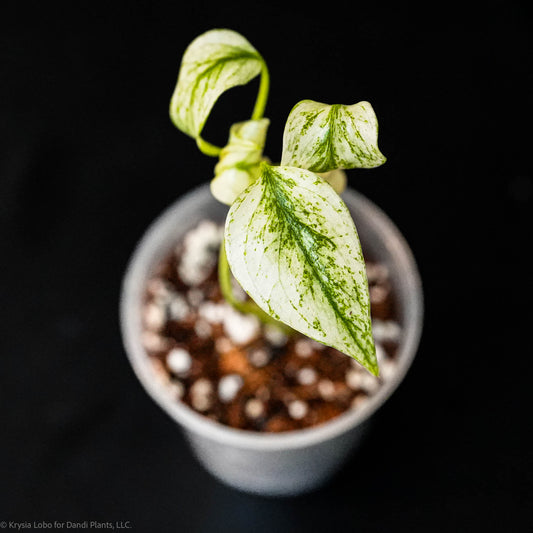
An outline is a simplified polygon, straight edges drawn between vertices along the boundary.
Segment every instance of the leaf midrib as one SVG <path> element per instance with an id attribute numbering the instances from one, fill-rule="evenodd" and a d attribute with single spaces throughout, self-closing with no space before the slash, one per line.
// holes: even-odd
<path id="1" fill-rule="evenodd" d="M 314 231 L 308 226 L 301 223 L 297 218 L 292 215 L 291 211 L 283 208 L 287 203 L 287 196 L 281 193 L 281 188 L 275 185 L 276 178 L 271 177 L 275 173 L 271 171 L 265 171 L 263 175 L 266 185 L 274 196 L 279 210 L 286 221 L 290 232 L 304 256 L 320 286 L 329 303 L 333 309 L 336 315 L 341 321 L 363 355 L 366 353 L 360 341 L 354 333 L 352 328 L 359 329 L 354 323 L 348 320 L 340 310 L 335 299 L 327 287 L 327 285 L 320 274 L 320 270 L 310 256 L 308 251 L 301 239 L 298 236 L 298 232 L 290 230 L 293 226 L 306 226 L 310 231 Z M 364 307 L 359 300 L 360 307 Z M 365 362 L 368 359 L 364 358 Z"/>

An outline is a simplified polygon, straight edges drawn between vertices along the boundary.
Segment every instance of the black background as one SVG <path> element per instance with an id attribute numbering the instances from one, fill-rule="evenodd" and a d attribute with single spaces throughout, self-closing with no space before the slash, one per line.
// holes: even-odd
<path id="1" fill-rule="evenodd" d="M 137 532 L 447 531 L 520 532 L 533 531 L 533 461 L 528 431 L 531 427 L 531 285 L 532 135 L 532 89 L 531 22 L 526 4 L 497 2 L 472 10 L 465 4 L 415 8 L 401 1 L 391 8 L 369 4 L 308 6 L 192 2 L 167 4 L 109 2 L 103 8 L 3 2 L 0 12 L 0 233 L 1 239 L 0 520 L 128 520 Z M 377 170 L 350 172 L 350 184 L 387 211 L 412 246 L 423 278 L 426 304 L 425 328 L 418 356 L 404 383 L 382 410 L 364 446 L 329 485 L 312 494 L 284 500 L 258 498 L 237 492 L 214 481 L 193 459 L 177 427 L 145 394 L 128 365 L 117 326 L 120 280 L 134 246 L 149 223 L 182 193 L 210 179 L 215 161 L 199 153 L 193 141 L 174 128 L 167 113 L 183 50 L 196 35 L 214 27 L 228 27 L 243 33 L 266 59 L 272 77 L 267 115 L 271 120 L 266 154 L 279 159 L 284 122 L 292 106 L 304 97 L 333 104 L 370 100 L 380 122 L 380 148 L 389 161 Z M 249 117 L 257 83 L 222 96 L 204 132 L 207 139 L 223 145 L 229 124 Z"/>

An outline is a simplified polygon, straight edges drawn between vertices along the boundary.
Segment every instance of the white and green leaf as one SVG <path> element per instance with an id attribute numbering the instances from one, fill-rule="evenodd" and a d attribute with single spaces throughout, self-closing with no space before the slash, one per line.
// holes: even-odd
<path id="1" fill-rule="evenodd" d="M 321 178 L 310 171 L 286 166 L 273 167 L 262 162 L 260 177 L 232 204 L 226 222 L 225 235 L 227 256 L 233 274 L 252 299 L 269 315 L 317 341 L 332 346 L 356 359 L 372 373 L 377 375 L 378 369 L 371 329 L 369 294 L 364 261 L 356 229 L 347 207 L 331 187 Z"/>
<path id="2" fill-rule="evenodd" d="M 343 169 L 360 168 L 372 168 L 383 164 L 386 159 L 380 151 L 377 144 L 378 130 L 377 118 L 370 103 L 363 101 L 350 106 L 337 104 L 329 105 L 309 100 L 302 100 L 292 109 L 286 123 L 283 139 L 282 165 L 293 166 L 319 172 L 325 172 L 339 168 Z"/>
<path id="3" fill-rule="evenodd" d="M 221 202 L 230 205 L 252 183 L 256 180 L 259 174 L 259 165 L 262 160 L 262 155 L 269 123 L 268 119 L 264 118 L 259 120 L 251 120 L 231 125 L 228 143 L 221 151 L 218 163 L 215 167 L 215 176 L 210 185 L 211 191 L 214 197 Z"/>
<path id="4" fill-rule="evenodd" d="M 220 95 L 231 88 L 248 83 L 260 73 L 264 64 L 263 59 L 251 44 L 237 32 L 226 29 L 215 29 L 200 35 L 189 45 L 184 54 L 181 65 L 176 87 L 171 100 L 170 109 L 170 116 L 175 125 L 185 133 L 197 140 L 213 107 Z"/>

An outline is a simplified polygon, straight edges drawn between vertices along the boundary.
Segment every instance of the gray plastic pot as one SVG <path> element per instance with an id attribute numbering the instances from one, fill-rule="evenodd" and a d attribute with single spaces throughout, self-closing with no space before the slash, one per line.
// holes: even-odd
<path id="1" fill-rule="evenodd" d="M 360 442 L 370 418 L 391 395 L 401 382 L 412 362 L 418 347 L 423 321 L 423 298 L 420 277 L 412 254 L 405 240 L 387 216 L 369 200 L 353 190 L 346 190 L 343 197 L 355 221 L 365 254 L 387 265 L 397 298 L 397 307 L 402 333 L 395 374 L 363 405 L 317 427 L 278 434 L 266 434 L 234 429 L 215 422 L 195 412 L 186 405 L 176 401 L 158 379 L 141 341 L 141 307 L 146 284 L 156 264 L 171 250 L 184 234 L 204 218 L 223 222 L 228 208 L 212 198 L 208 185 L 204 185 L 187 194 L 170 206 L 150 227 L 139 243 L 131 259 L 124 278 L 120 307 L 121 328 L 127 355 L 138 378 L 150 396 L 178 423 L 200 463 L 219 480 L 240 490 L 270 496 L 295 495 L 315 489 L 324 484 L 339 468 Z"/>

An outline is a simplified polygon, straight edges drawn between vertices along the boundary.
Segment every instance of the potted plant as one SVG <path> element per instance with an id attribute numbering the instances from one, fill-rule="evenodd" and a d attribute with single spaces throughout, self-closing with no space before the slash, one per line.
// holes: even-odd
<path id="1" fill-rule="evenodd" d="M 156 220 L 137 246 L 124 280 L 121 304 L 121 323 L 125 346 L 135 372 L 150 395 L 181 425 L 198 459 L 217 478 L 242 490 L 271 495 L 297 494 L 320 486 L 335 472 L 362 436 L 367 420 L 391 394 L 403 378 L 415 354 L 422 325 L 422 293 L 417 269 L 409 248 L 391 221 L 370 201 L 348 188 L 344 169 L 376 167 L 386 160 L 377 147 L 377 120 L 370 104 L 328 105 L 306 99 L 296 104 L 289 114 L 284 132 L 281 165 L 273 165 L 262 155 L 269 121 L 263 116 L 269 88 L 269 74 L 265 61 L 245 38 L 232 30 L 216 29 L 197 37 L 185 51 L 169 114 L 177 127 L 195 140 L 201 152 L 218 158 L 212 182 L 180 199 Z M 227 145 L 221 149 L 202 138 L 202 130 L 217 99 L 225 91 L 260 75 L 258 94 L 250 120 L 232 125 Z M 386 309 L 371 316 L 371 300 Z"/>

